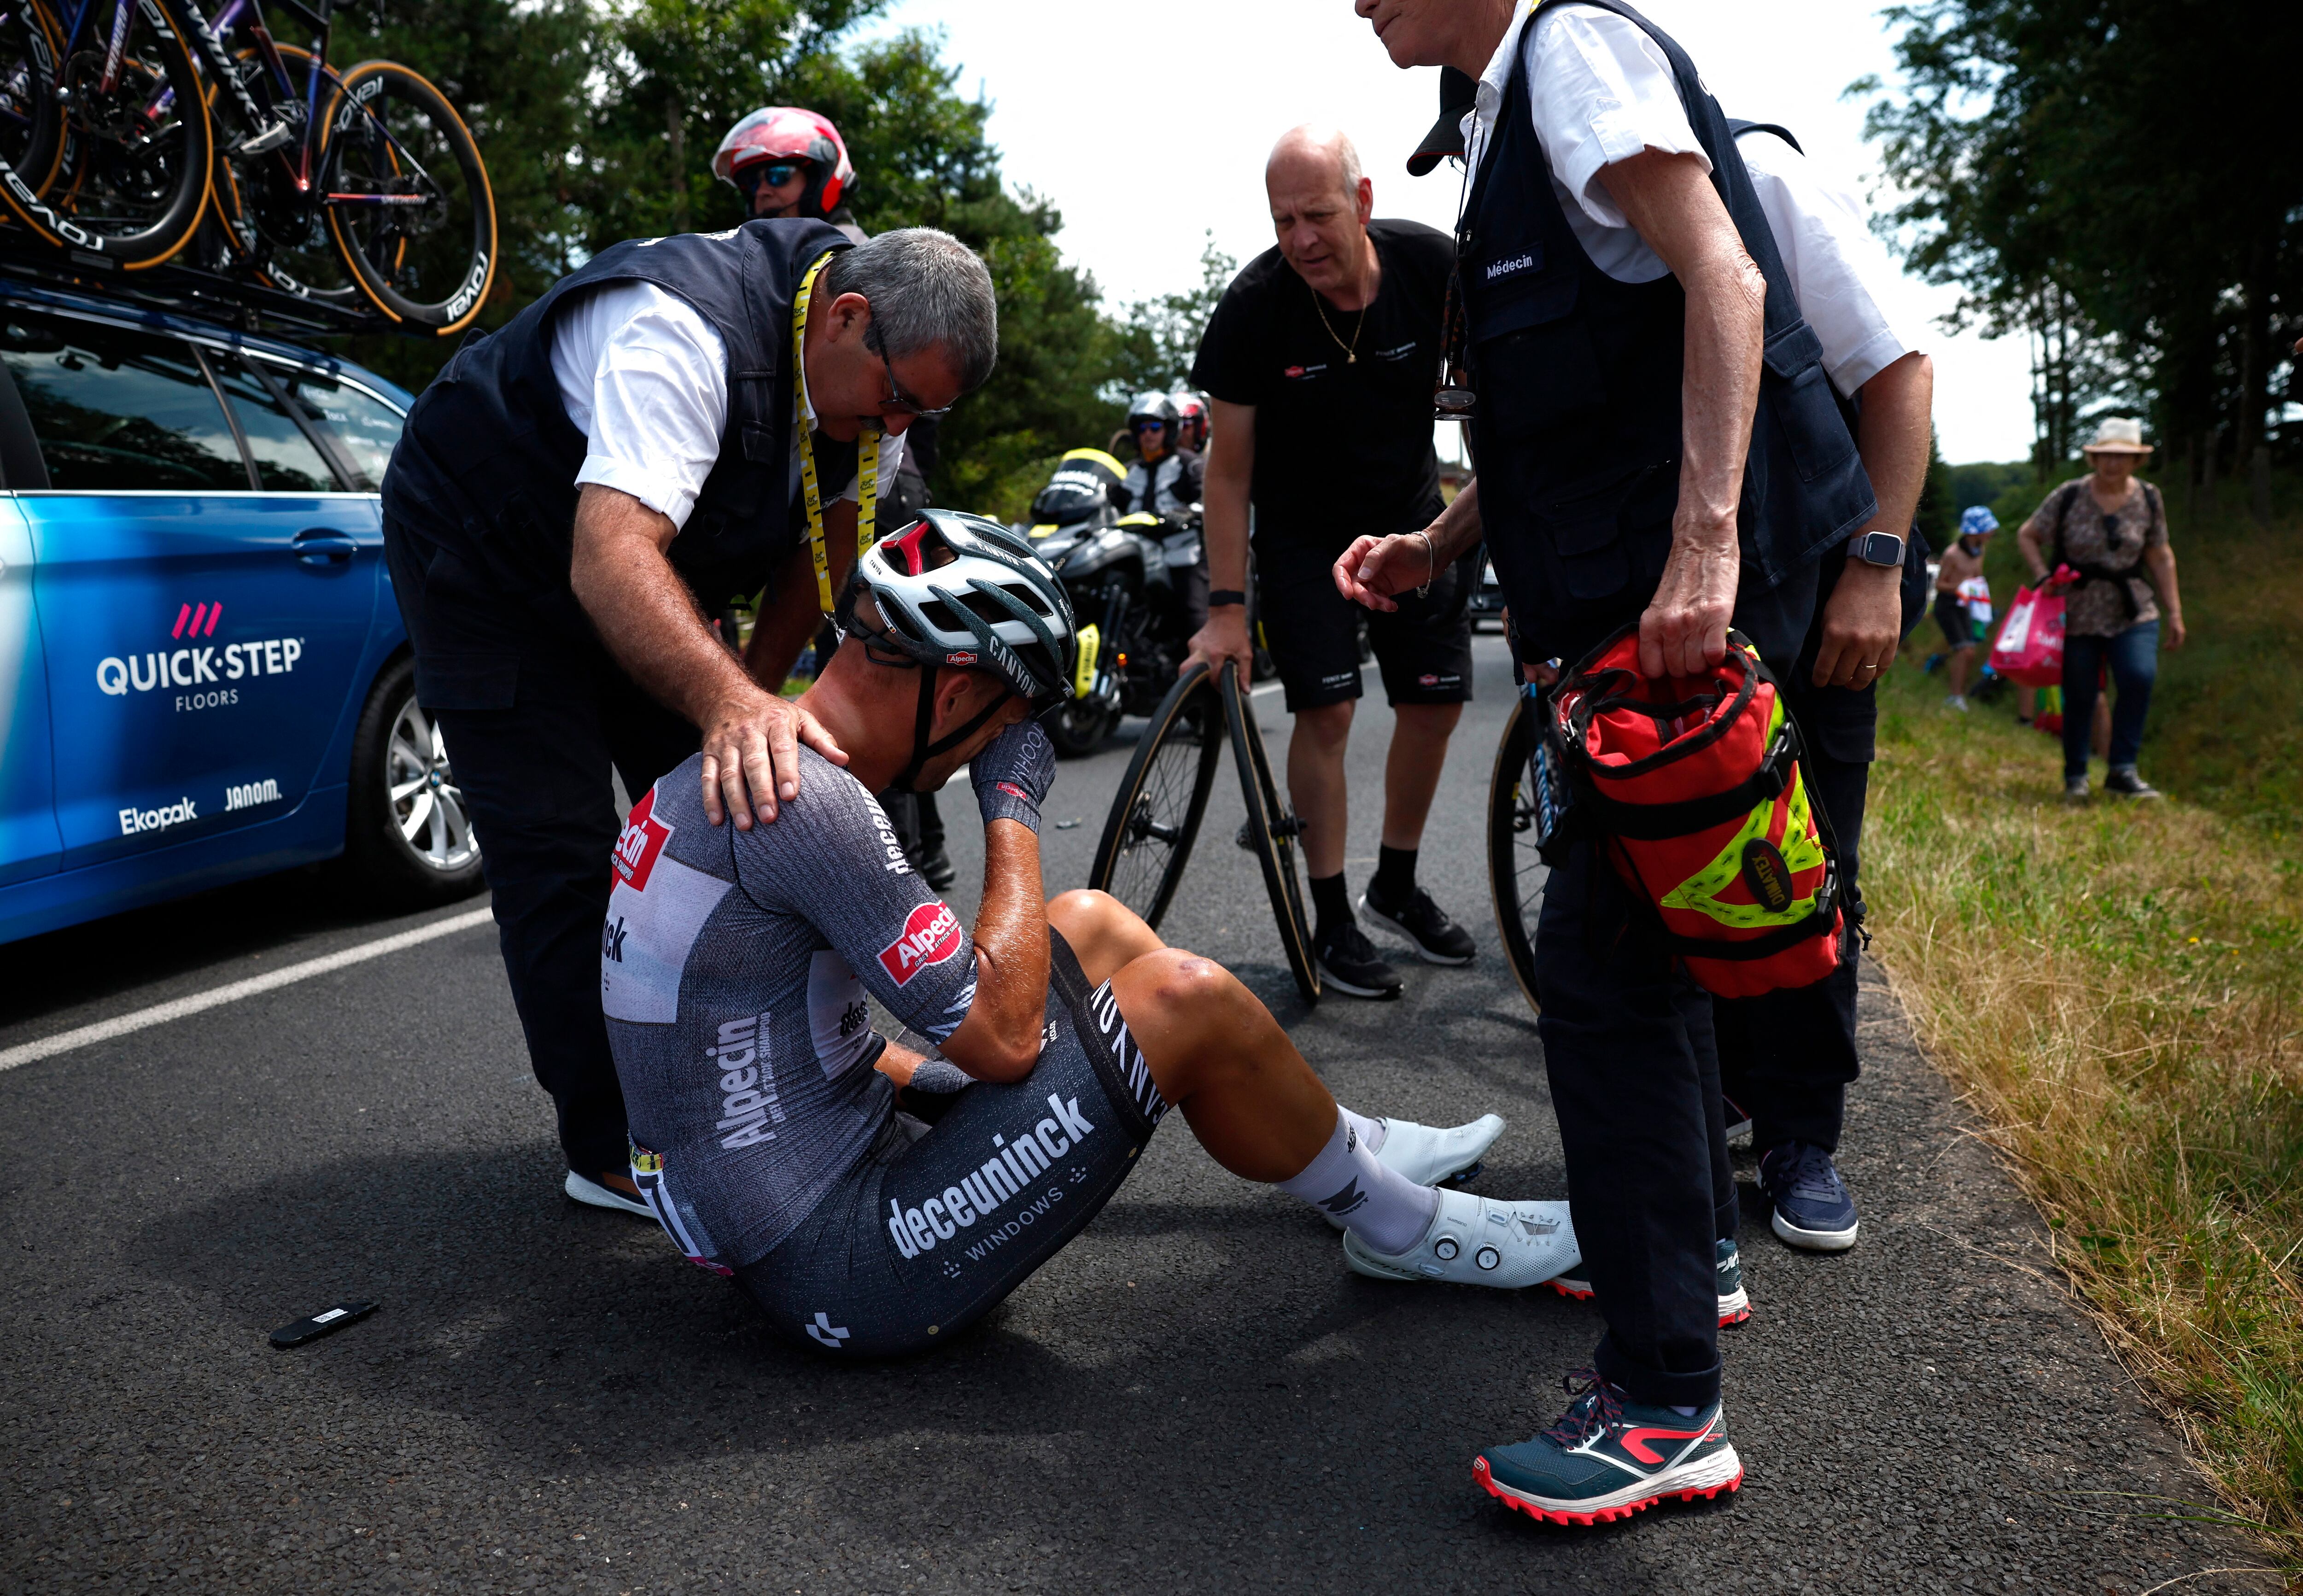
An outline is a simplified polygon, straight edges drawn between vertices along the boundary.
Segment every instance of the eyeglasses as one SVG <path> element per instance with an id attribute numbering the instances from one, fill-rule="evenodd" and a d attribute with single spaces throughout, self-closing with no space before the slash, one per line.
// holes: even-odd
<path id="1" fill-rule="evenodd" d="M 877 324 L 873 322 L 866 325 L 864 334 L 865 349 L 881 359 L 890 394 L 879 402 L 879 410 L 907 415 L 916 419 L 934 419 L 949 414 L 953 406 L 929 407 L 905 391 L 894 376 Z"/>

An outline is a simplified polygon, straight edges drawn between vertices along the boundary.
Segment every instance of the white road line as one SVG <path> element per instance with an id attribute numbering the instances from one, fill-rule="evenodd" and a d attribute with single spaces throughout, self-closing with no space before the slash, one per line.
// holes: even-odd
<path id="1" fill-rule="evenodd" d="M 492 920 L 492 908 L 483 908 L 244 980 L 0 1051 L 0 1071 L 137 1032 L 478 926 Z"/>

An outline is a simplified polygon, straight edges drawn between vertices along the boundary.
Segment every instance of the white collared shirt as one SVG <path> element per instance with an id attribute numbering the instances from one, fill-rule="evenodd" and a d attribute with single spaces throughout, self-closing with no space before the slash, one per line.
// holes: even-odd
<path id="1" fill-rule="evenodd" d="M 685 300 L 650 282 L 625 280 L 579 293 L 558 309 L 551 350 L 553 374 L 568 418 L 587 439 L 586 456 L 574 481 L 601 483 L 638 499 L 681 528 L 717 460 L 729 408 L 725 343 L 707 317 Z M 878 481 L 884 490 L 903 461 L 903 436 L 895 434 L 881 442 Z M 806 426 L 794 428 L 789 493 L 800 489 L 800 443 L 816 421 L 802 376 Z M 860 480 L 853 476 L 837 499 L 859 499 Z"/>
<path id="2" fill-rule="evenodd" d="M 1668 268 L 1624 219 L 1599 178 L 1604 167 L 1649 149 L 1695 155 L 1708 174 L 1711 165 L 1692 130 L 1664 53 L 1644 31 L 1620 16 L 1587 7 L 1552 4 L 1538 13 L 1523 4 L 1480 77 L 1464 132 L 1474 171 L 1500 109 L 1506 82 L 1523 48 L 1531 52 L 1530 103 L 1532 124 L 1548 158 L 1555 194 L 1578 241 L 1597 267 L 1619 282 L 1645 283 L 1667 274 Z M 1753 132 L 1737 141 L 1801 310 L 1823 343 L 1825 369 L 1845 395 L 1911 350 L 1882 309 L 1881 294 L 1894 270 L 1852 196 L 1818 176 L 1801 155 L 1773 135 Z"/>

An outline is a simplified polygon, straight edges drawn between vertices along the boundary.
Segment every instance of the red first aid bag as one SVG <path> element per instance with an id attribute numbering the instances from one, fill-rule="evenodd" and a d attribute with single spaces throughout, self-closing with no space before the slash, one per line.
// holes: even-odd
<path id="1" fill-rule="evenodd" d="M 1652 680 L 1640 674 L 1636 623 L 1602 643 L 1553 692 L 1551 735 L 1567 770 L 1582 823 L 1599 838 L 1616 874 L 1660 917 L 1667 944 L 1696 982 L 1719 997 L 1745 997 L 1814 984 L 1838 967 L 1843 932 L 1836 861 L 1826 819 L 1810 798 L 1801 773 L 1801 742 L 1777 685 L 1745 638 L 1731 631 L 1724 660 L 1701 677 Z"/>
<path id="2" fill-rule="evenodd" d="M 2020 685 L 2035 687 L 2058 686 L 2062 679 L 2066 602 L 2063 594 L 2020 587 L 1990 653 L 1988 663 L 1992 671 Z"/>

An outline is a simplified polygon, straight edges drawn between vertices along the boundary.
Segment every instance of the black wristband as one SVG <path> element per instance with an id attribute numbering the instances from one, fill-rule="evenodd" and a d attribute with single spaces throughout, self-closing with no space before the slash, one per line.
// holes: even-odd
<path id="1" fill-rule="evenodd" d="M 1246 595 L 1242 590 L 1213 590 L 1209 593 L 1207 602 L 1210 608 L 1246 604 Z"/>

